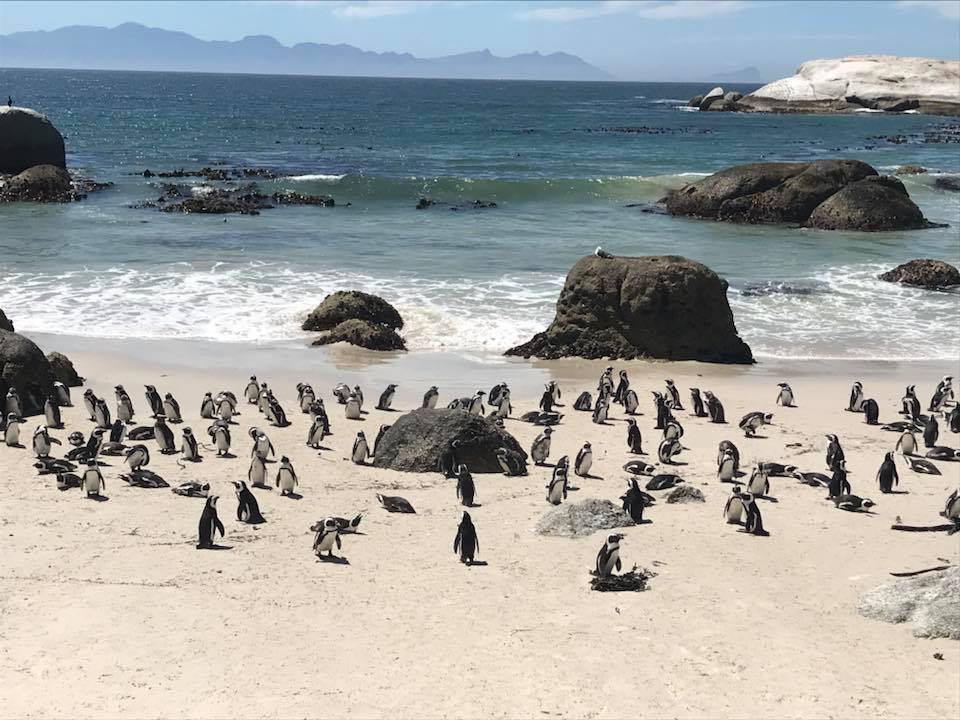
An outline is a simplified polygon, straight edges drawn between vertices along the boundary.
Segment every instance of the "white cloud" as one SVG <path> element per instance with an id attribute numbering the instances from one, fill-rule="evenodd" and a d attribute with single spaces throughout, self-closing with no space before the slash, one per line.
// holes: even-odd
<path id="1" fill-rule="evenodd" d="M 895 5 L 901 9 L 906 9 L 919 8 L 932 10 L 950 19 L 960 19 L 960 3 L 956 0 L 898 0 Z"/>
<path id="2" fill-rule="evenodd" d="M 750 3 L 741 0 L 607 0 L 609 1 L 586 4 L 541 7 L 520 12 L 517 17 L 527 20 L 539 20 L 551 22 L 566 22 L 588 18 L 620 14 L 633 14 L 643 18 L 659 20 L 680 19 L 692 19 L 730 14 L 746 9 Z"/>
<path id="3" fill-rule="evenodd" d="M 432 2 L 409 0 L 368 0 L 364 2 L 338 3 L 332 12 L 339 17 L 367 19 L 403 15 L 411 13 L 433 4 Z"/>
<path id="4" fill-rule="evenodd" d="M 676 0 L 672 2 L 660 3 L 650 3 L 638 10 L 637 14 L 647 19 L 689 19 L 724 15 L 738 12 L 746 8 L 748 3 L 738 0 Z"/>

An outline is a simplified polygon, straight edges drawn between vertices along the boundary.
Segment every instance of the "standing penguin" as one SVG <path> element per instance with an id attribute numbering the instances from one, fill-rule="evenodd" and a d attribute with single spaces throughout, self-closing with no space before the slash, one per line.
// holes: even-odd
<path id="1" fill-rule="evenodd" d="M 706 417 L 707 413 L 704 409 L 704 403 L 698 388 L 690 388 L 691 398 L 693 413 L 695 417 Z"/>
<path id="2" fill-rule="evenodd" d="M 160 452 L 164 454 L 170 454 L 176 452 L 174 437 L 173 433 L 170 427 L 166 425 L 165 416 L 160 412 L 156 417 L 154 428 L 154 436 L 159 446 Z"/>
<path id="3" fill-rule="evenodd" d="M 479 552 L 479 543 L 476 531 L 469 513 L 464 511 L 461 521 L 458 527 L 453 546 L 454 553 L 459 553 L 460 561 L 468 566 L 474 564 L 476 552 Z"/>
<path id="4" fill-rule="evenodd" d="M 351 459 L 353 463 L 360 465 L 364 465 L 371 454 L 369 448 L 365 435 L 363 431 L 359 431 L 354 442 L 351 453 Z"/>
<path id="5" fill-rule="evenodd" d="M 594 424 L 606 424 L 609 412 L 610 396 L 606 394 L 602 394 L 598 397 L 596 405 L 593 411 L 592 420 Z"/>
<path id="6" fill-rule="evenodd" d="M 634 454 L 645 454 L 642 448 L 642 435 L 636 421 L 632 419 L 627 419 L 628 430 L 627 437 L 627 443 L 629 451 Z"/>
<path id="7" fill-rule="evenodd" d="M 718 465 L 717 479 L 721 482 L 734 482 L 736 475 L 736 462 L 733 453 L 728 450 L 722 456 Z"/>
<path id="8" fill-rule="evenodd" d="M 251 459 L 251 463 L 248 472 L 248 480 L 253 487 L 263 488 L 267 488 L 266 480 L 267 476 L 266 469 L 266 465 L 264 459 L 258 455 L 254 455 Z"/>
<path id="9" fill-rule="evenodd" d="M 597 391 L 599 395 L 612 395 L 614 388 L 614 383 L 612 375 L 614 367 L 608 366 L 604 371 L 600 377 L 598 383 Z"/>
<path id="10" fill-rule="evenodd" d="M 98 398 L 94 407 L 94 420 L 98 428 L 109 429 L 112 424 L 109 408 L 104 400 Z"/>
<path id="11" fill-rule="evenodd" d="M 486 391 L 478 390 L 471 400 L 468 408 L 468 412 L 474 415 L 482 416 L 485 415 L 485 409 L 483 403 L 483 399 Z"/>
<path id="12" fill-rule="evenodd" d="M 322 552 L 328 552 L 327 557 L 333 557 L 332 549 L 335 544 L 338 549 L 342 549 L 342 542 L 340 536 L 339 525 L 334 517 L 328 517 L 322 523 L 315 536 L 313 543 L 313 550 L 319 558 L 323 558 Z"/>
<path id="13" fill-rule="evenodd" d="M 436 408 L 439 394 L 437 386 L 431 386 L 424 395 L 421 408 L 432 409 Z"/>
<path id="14" fill-rule="evenodd" d="M 508 387 L 504 386 L 499 394 L 496 407 L 498 408 L 495 413 L 496 417 L 502 419 L 508 417 L 512 414 L 511 393 Z"/>
<path id="15" fill-rule="evenodd" d="M 275 450 L 268 436 L 263 432 L 256 428 L 250 428 L 249 434 L 253 442 L 251 450 L 251 455 L 258 454 L 266 460 L 272 455 L 275 457 Z"/>
<path id="16" fill-rule="evenodd" d="M 234 484 L 238 501 L 237 516 L 237 520 L 249 524 L 261 524 L 266 522 L 261 513 L 256 498 L 243 481 L 235 481 Z"/>
<path id="17" fill-rule="evenodd" d="M 276 486 L 281 489 L 281 495 L 286 496 L 292 494 L 295 488 L 298 484 L 298 479 L 293 467 L 290 462 L 289 458 L 284 455 L 281 459 L 275 482 Z"/>
<path id="18" fill-rule="evenodd" d="M 682 410 L 684 409 L 681 402 L 679 392 L 672 379 L 666 379 L 667 402 L 669 407 L 674 410 Z"/>
<path id="19" fill-rule="evenodd" d="M 636 415 L 639 407 L 639 400 L 636 392 L 632 389 L 628 389 L 625 395 L 623 403 L 625 412 L 629 415 Z"/>
<path id="20" fill-rule="evenodd" d="M 861 382 L 857 381 L 852 386 L 848 404 L 847 410 L 853 412 L 861 412 L 863 403 L 866 398 L 863 391 L 863 387 Z"/>
<path id="21" fill-rule="evenodd" d="M 745 508 L 742 497 L 740 485 L 735 485 L 730 496 L 727 500 L 723 512 L 724 517 L 728 524 L 740 524 Z"/>
<path id="22" fill-rule="evenodd" d="M 944 509 L 940 514 L 949 521 L 953 523 L 954 527 L 948 531 L 948 535 L 952 535 L 960 530 L 960 489 L 955 489 L 948 497 Z"/>
<path id="23" fill-rule="evenodd" d="M 127 449 L 125 453 L 125 458 L 124 462 L 128 465 L 132 473 L 137 471 L 146 466 L 150 463 L 150 457 L 148 448 L 144 445 L 138 444 Z"/>
<path id="24" fill-rule="evenodd" d="M 45 423 L 48 428 L 59 429 L 64 427 L 61 416 L 60 405 L 55 394 L 51 394 L 46 400 L 44 406 Z"/>
<path id="25" fill-rule="evenodd" d="M 785 382 L 782 382 L 777 384 L 780 389 L 776 401 L 779 404 L 784 407 L 794 407 L 794 394 L 789 384 Z"/>
<path id="26" fill-rule="evenodd" d="M 396 384 L 389 384 L 380 396 L 376 408 L 379 410 L 385 411 L 390 410 L 397 386 Z"/>
<path id="27" fill-rule="evenodd" d="M 723 406 L 719 399 L 710 391 L 705 391 L 705 394 L 707 402 L 707 407 L 712 423 L 722 424 L 725 423 L 725 414 Z"/>
<path id="28" fill-rule="evenodd" d="M 624 536 L 621 534 L 610 534 L 598 553 L 595 565 L 595 574 L 599 577 L 608 577 L 613 574 L 615 568 L 618 572 L 622 567 L 622 562 L 619 555 L 620 543 Z"/>
<path id="29" fill-rule="evenodd" d="M 21 447 L 20 442 L 20 426 L 25 420 L 12 412 L 7 414 L 6 421 L 6 427 L 4 431 L 4 436 L 5 444 L 9 447 Z"/>
<path id="30" fill-rule="evenodd" d="M 5 410 L 8 415 L 13 414 L 19 417 L 22 415 L 22 406 L 19 394 L 14 387 L 10 387 L 7 392 Z"/>
<path id="31" fill-rule="evenodd" d="M 145 385 L 145 395 L 148 405 L 151 409 L 151 417 L 155 417 L 163 413 L 163 402 L 161 397 L 153 385 Z"/>
<path id="32" fill-rule="evenodd" d="M 351 393 L 348 398 L 345 404 L 345 415 L 347 419 L 354 420 L 360 420 L 362 416 L 361 413 L 361 402 L 356 393 Z"/>
<path id="33" fill-rule="evenodd" d="M 325 436 L 325 431 L 323 419 L 319 417 L 315 417 L 312 422 L 307 434 L 306 445 L 314 449 L 319 449 L 321 443 Z"/>
<path id="34" fill-rule="evenodd" d="M 763 528 L 762 517 L 755 498 L 749 492 L 740 494 L 746 515 L 743 532 L 758 536 L 767 536 L 770 534 Z"/>
<path id="35" fill-rule="evenodd" d="M 168 421 L 175 424 L 181 423 L 182 419 L 180 407 L 179 403 L 171 393 L 166 393 L 163 402 L 163 412 L 166 416 Z"/>
<path id="36" fill-rule="evenodd" d="M 476 491 L 474 481 L 466 466 L 461 464 L 458 469 L 457 482 L 457 496 L 465 507 L 473 507 Z"/>
<path id="37" fill-rule="evenodd" d="M 865 423 L 869 425 L 875 425 L 879 424 L 879 405 L 875 399 L 869 398 L 862 403 L 862 410 L 865 416 Z"/>
<path id="38" fill-rule="evenodd" d="M 550 453 L 551 443 L 552 428 L 546 427 L 543 432 L 536 437 L 531 447 L 530 455 L 536 465 L 543 465 Z"/>
<path id="39" fill-rule="evenodd" d="M 680 443 L 676 438 L 665 438 L 660 442 L 658 449 L 658 457 L 661 463 L 674 465 L 672 458 L 680 453 L 683 448 Z"/>
<path id="40" fill-rule="evenodd" d="M 931 413 L 927 421 L 924 426 L 923 434 L 924 446 L 929 449 L 936 446 L 939 435 L 939 427 L 935 415 Z"/>
<path id="41" fill-rule="evenodd" d="M 229 428 L 224 421 L 217 421 L 208 427 L 207 433 L 214 441 L 217 451 L 217 457 L 228 457 L 231 444 L 231 437 Z"/>
<path id="42" fill-rule="evenodd" d="M 519 476 L 528 474 L 524 458 L 518 453 L 512 452 L 508 453 L 506 449 L 501 447 L 495 450 L 498 462 L 503 472 L 507 476 Z"/>
<path id="43" fill-rule="evenodd" d="M 134 416 L 134 409 L 131 398 L 122 385 L 115 386 L 115 393 L 117 405 L 117 418 L 127 424 L 132 424 Z"/>
<path id="44" fill-rule="evenodd" d="M 245 388 L 244 395 L 249 405 L 250 404 L 258 404 L 260 393 L 260 385 L 255 375 L 251 375 L 249 381 Z"/>
<path id="45" fill-rule="evenodd" d="M 192 462 L 199 462 L 202 458 L 199 450 L 197 441 L 190 427 L 184 427 L 182 433 L 181 454 L 184 460 Z"/>
<path id="46" fill-rule="evenodd" d="M 584 477 L 589 477 L 589 472 L 592 466 L 593 458 L 592 448 L 590 442 L 585 442 L 583 446 L 576 456 L 574 469 L 577 476 Z"/>
<path id="47" fill-rule="evenodd" d="M 300 406 L 301 412 L 305 414 L 309 412 L 310 407 L 317 399 L 315 392 L 310 384 L 298 384 L 298 401 Z"/>
<path id="48" fill-rule="evenodd" d="M 846 463 L 841 459 L 834 469 L 829 485 L 828 495 L 827 499 L 831 500 L 839 496 L 851 493 L 851 487 L 847 477 Z"/>
<path id="49" fill-rule="evenodd" d="M 446 478 L 455 478 L 461 463 L 458 452 L 458 449 L 461 443 L 459 439 L 453 439 L 441 453 L 438 459 L 438 471 Z"/>
<path id="50" fill-rule="evenodd" d="M 83 398 L 84 406 L 88 416 L 91 421 L 95 421 L 94 410 L 97 398 L 92 389 L 89 388 L 84 391 Z M 8 397 L 9 399 L 9 392 Z"/>
<path id="51" fill-rule="evenodd" d="M 545 387 L 540 399 L 538 407 L 542 412 L 549 413 L 553 412 L 553 408 L 555 403 L 554 395 L 552 391 L 549 382 Z"/>
<path id="52" fill-rule="evenodd" d="M 622 509 L 629 514 L 634 523 L 641 524 L 643 520 L 643 513 L 644 509 L 654 498 L 641 490 L 636 479 L 632 477 L 629 481 L 627 492 L 619 498 L 622 502 Z"/>
<path id="53" fill-rule="evenodd" d="M 231 422 L 235 412 L 236 404 L 231 396 L 224 394 L 219 394 L 215 400 L 217 414 L 223 422 L 227 423 Z"/>
<path id="54" fill-rule="evenodd" d="M 546 497 L 547 501 L 554 505 L 560 505 L 563 499 L 567 499 L 568 479 L 568 461 L 566 456 L 563 456 L 557 463 L 553 470 L 552 478 L 547 487 L 547 493 Z"/>
<path id="55" fill-rule="evenodd" d="M 917 447 L 917 443 L 916 438 L 912 432 L 908 431 L 904 431 L 898 440 L 895 449 L 897 451 L 904 455 L 911 455 L 915 454 Z"/>
<path id="56" fill-rule="evenodd" d="M 554 405 L 561 406 L 561 390 L 558 381 L 552 379 L 547 385 L 548 389 L 552 392 L 553 396 Z"/>
<path id="57" fill-rule="evenodd" d="M 72 407 L 71 397 L 69 388 L 63 383 L 59 381 L 55 381 L 53 385 L 55 396 L 59 405 L 63 407 Z"/>
<path id="58" fill-rule="evenodd" d="M 894 452 L 887 452 L 883 461 L 877 473 L 877 480 L 881 490 L 885 494 L 890 493 L 895 485 L 899 485 L 899 478 L 894 459 Z"/>
<path id="59" fill-rule="evenodd" d="M 612 402 L 623 405 L 625 401 L 626 394 L 630 388 L 630 383 L 626 369 L 619 372 L 619 381 Z"/>
<path id="60" fill-rule="evenodd" d="M 734 461 L 734 465 L 733 469 L 735 474 L 740 468 L 740 455 L 739 450 L 733 442 L 727 440 L 719 442 L 717 458 L 718 467 L 725 455 L 728 451 L 733 457 Z"/>
<path id="61" fill-rule="evenodd" d="M 82 478 L 81 489 L 86 492 L 86 497 L 99 497 L 101 489 L 105 489 L 105 482 L 96 459 L 91 459 L 87 461 L 87 467 L 84 472 Z"/>
<path id="62" fill-rule="evenodd" d="M 938 384 L 931 398 L 928 410 L 931 412 L 939 412 L 953 397 L 952 380 L 952 376 L 945 376 Z"/>
<path id="63" fill-rule="evenodd" d="M 671 417 L 671 412 L 662 393 L 652 391 L 655 405 L 656 415 L 656 422 L 655 429 L 663 430 Z"/>
<path id="64" fill-rule="evenodd" d="M 52 444 L 61 445 L 60 439 L 50 437 L 46 427 L 42 426 L 38 426 L 33 434 L 32 443 L 35 455 L 39 458 L 44 458 L 49 457 Z"/>
<path id="65" fill-rule="evenodd" d="M 825 462 L 827 468 L 831 470 L 835 468 L 839 463 L 845 461 L 845 454 L 839 442 L 838 436 L 834 434 L 827 434 L 828 444 L 826 451 Z"/>
<path id="66" fill-rule="evenodd" d="M 211 392 L 206 392 L 201 403 L 200 416 L 205 419 L 214 419 L 216 412 L 216 408 L 213 397 Z"/>
<path id="67" fill-rule="evenodd" d="M 915 420 L 920 415 L 921 405 L 916 393 L 914 384 L 906 387 L 904 396 L 901 399 L 902 407 L 901 414 Z"/>
<path id="68" fill-rule="evenodd" d="M 762 464 L 758 463 L 752 472 L 747 488 L 749 493 L 754 497 L 759 497 L 764 498 L 768 496 L 770 485 L 768 476 L 764 470 Z"/>
<path id="69" fill-rule="evenodd" d="M 216 495 L 208 495 L 200 518 L 198 530 L 198 540 L 197 549 L 209 549 L 215 547 L 215 537 L 218 530 L 222 538 L 225 532 L 223 524 L 219 519 L 216 506 L 218 498 Z"/>

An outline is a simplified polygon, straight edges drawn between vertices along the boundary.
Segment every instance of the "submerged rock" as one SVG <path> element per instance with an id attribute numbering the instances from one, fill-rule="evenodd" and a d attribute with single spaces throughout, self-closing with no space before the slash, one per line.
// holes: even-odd
<path id="1" fill-rule="evenodd" d="M 960 270 L 946 262 L 933 259 L 916 259 L 900 265 L 893 269 L 880 275 L 879 279 L 890 282 L 895 282 L 930 289 L 940 289 L 960 285 Z"/>
<path id="2" fill-rule="evenodd" d="M 454 211 L 461 210 L 469 210 L 490 209 L 497 208 L 497 203 L 492 201 L 479 200 L 455 202 L 456 203 L 438 201 L 428 197 L 420 197 L 414 209 L 423 210 L 433 207 L 443 207 Z"/>
<path id="3" fill-rule="evenodd" d="M 750 347 L 739 338 L 726 295 L 727 283 L 706 266 L 679 256 L 664 256 L 603 258 L 591 256 L 580 259 L 570 271 L 558 301 L 555 318 L 546 331 L 537 334 L 528 342 L 508 350 L 505 354 L 552 359 L 563 357 L 692 360 L 727 363 L 753 363 Z"/>
<path id="4" fill-rule="evenodd" d="M 806 226 L 826 230 L 849 230 L 869 232 L 928 228 L 932 225 L 924 217 L 920 209 L 910 198 L 903 184 L 892 176 L 873 176 L 850 184 L 838 191 L 816 207 L 807 220 Z"/>
<path id="5" fill-rule="evenodd" d="M 49 363 L 55 379 L 68 387 L 78 387 L 83 385 L 83 379 L 77 373 L 73 364 L 66 356 L 58 352 L 52 352 L 47 355 L 47 359 Z"/>
<path id="6" fill-rule="evenodd" d="M 346 320 L 357 319 L 399 330 L 403 328 L 404 322 L 398 311 L 388 302 L 379 296 L 359 291 L 338 291 L 327 296 L 308 316 L 303 323 L 302 329 L 306 331 L 319 331 L 330 330 Z"/>
<path id="7" fill-rule="evenodd" d="M 60 168 L 65 168 L 65 149 L 63 137 L 46 116 L 31 109 L 18 107 L 0 106 L 0 174 L 17 174 L 36 166 L 50 165 Z"/>
<path id="8" fill-rule="evenodd" d="M 941 175 L 935 179 L 934 186 L 940 189 L 955 192 L 960 192 L 960 176 L 954 175 Z"/>
<path id="9" fill-rule="evenodd" d="M 0 188 L 0 201 L 9 202 L 29 201 L 47 203 L 59 203 L 70 202 L 81 197 L 74 190 L 69 173 L 63 168 L 48 164 L 32 167 L 8 179 Z"/>
<path id="10" fill-rule="evenodd" d="M 913 634 L 918 637 L 960 639 L 960 575 L 960 567 L 953 567 L 942 571 L 906 578 L 898 579 L 862 594 L 858 606 L 858 612 L 863 616 L 892 623 L 910 622 L 913 626 Z"/>
<path id="11" fill-rule="evenodd" d="M 461 410 L 439 409 L 417 409 L 401 417 L 385 432 L 378 445 L 373 466 L 408 472 L 438 472 L 438 460 L 454 439 L 460 441 L 457 453 L 460 462 L 465 463 L 471 473 L 498 473 L 503 472 L 495 454 L 499 447 L 526 459 L 527 455 L 513 436 L 482 417 Z"/>
<path id="12" fill-rule="evenodd" d="M 5 397 L 10 387 L 15 387 L 20 395 L 23 415 L 33 415 L 42 412 L 45 400 L 53 390 L 54 376 L 49 362 L 37 345 L 22 335 L 6 330 L 0 330 L 0 397 Z"/>
<path id="13" fill-rule="evenodd" d="M 314 341 L 312 345 L 319 346 L 343 342 L 371 350 L 384 351 L 405 350 L 406 346 L 404 341 L 395 330 L 387 326 L 358 319 L 352 319 L 341 322 L 323 336 Z"/>

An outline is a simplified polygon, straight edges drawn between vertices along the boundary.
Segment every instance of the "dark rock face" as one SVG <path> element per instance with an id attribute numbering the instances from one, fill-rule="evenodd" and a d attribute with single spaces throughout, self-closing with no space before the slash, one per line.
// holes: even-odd
<path id="1" fill-rule="evenodd" d="M 16 333 L 0 329 L 0 395 L 5 396 L 10 387 L 15 387 L 21 398 L 22 408 L 24 415 L 33 415 L 42 412 L 45 399 L 53 390 L 54 377 L 49 362 L 38 346 L 28 339 Z"/>
<path id="2" fill-rule="evenodd" d="M 417 409 L 399 418 L 381 438 L 373 466 L 407 472 L 437 472 L 440 455 L 453 440 L 459 440 L 458 454 L 460 461 L 466 464 L 471 473 L 502 473 L 495 451 L 501 447 L 526 459 L 527 455 L 513 436 L 485 419 L 462 410 L 436 409 Z"/>
<path id="3" fill-rule="evenodd" d="M 907 164 L 899 167 L 894 173 L 898 175 L 907 175 L 924 174 L 928 172 L 926 168 L 916 165 Z"/>
<path id="4" fill-rule="evenodd" d="M 727 283 L 704 265 L 679 256 L 658 256 L 608 259 L 591 256 L 580 259 L 569 273 L 557 304 L 556 317 L 546 331 L 538 334 L 528 342 L 507 351 L 507 355 L 552 359 L 571 356 L 589 358 L 650 358 L 731 363 L 753 363 L 750 347 L 739 338 L 726 295 Z"/>
<path id="5" fill-rule="evenodd" d="M 8 179 L 0 190 L 0 197 L 5 202 L 20 201 L 47 202 L 69 202 L 77 198 L 73 190 L 70 175 L 64 168 L 48 164 L 32 167 Z"/>
<path id="6" fill-rule="evenodd" d="M 827 230 L 883 231 L 926 228 L 930 226 L 920 210 L 912 201 L 902 183 L 895 178 L 888 176 L 874 176 L 848 185 L 828 198 L 811 213 L 806 223 L 809 227 Z"/>
<path id="7" fill-rule="evenodd" d="M 262 193 L 255 182 L 236 187 L 209 187 L 201 194 L 194 195 L 190 185 L 163 183 L 159 187 L 163 194 L 155 201 L 142 202 L 133 207 L 154 208 L 171 213 L 220 214 L 233 214 L 258 215 L 260 210 L 271 209 L 278 205 L 307 205 L 333 207 L 336 201 L 331 196 L 316 196 L 293 192 L 279 192 L 269 195 Z M 157 173 L 157 177 L 185 177 L 200 176 L 214 181 L 228 179 L 227 171 L 205 168 L 200 171 L 176 171 L 172 173 Z"/>
<path id="8" fill-rule="evenodd" d="M 454 202 L 455 203 L 438 201 L 432 198 L 426 197 L 420 197 L 414 209 L 423 210 L 433 207 L 443 207 L 454 211 L 463 210 L 473 210 L 492 209 L 497 208 L 497 202 L 481 200 Z"/>
<path id="9" fill-rule="evenodd" d="M 381 351 L 406 350 L 405 342 L 392 328 L 360 319 L 350 319 L 340 323 L 322 337 L 314 341 L 313 345 L 318 346 L 342 342 L 346 342 L 367 349 Z"/>
<path id="10" fill-rule="evenodd" d="M 862 162 L 846 160 L 824 160 L 807 163 L 759 163 L 731 167 L 668 194 L 663 201 L 669 214 L 705 218 L 737 223 L 787 223 L 804 224 L 825 229 L 850 230 L 877 230 L 916 229 L 930 226 L 898 180 L 879 177 L 874 168 Z M 894 202 L 894 209 L 883 208 L 883 202 Z"/>
<path id="11" fill-rule="evenodd" d="M 914 259 L 878 276 L 881 280 L 901 283 L 931 289 L 938 289 L 960 285 L 960 270 L 953 266 L 943 261 L 931 259 Z"/>
<path id="12" fill-rule="evenodd" d="M 16 107 L 0 107 L 0 174 L 18 174 L 32 167 L 40 165 L 51 165 L 65 169 L 65 148 L 62 135 L 45 116 L 32 110 Z"/>
<path id="13" fill-rule="evenodd" d="M 358 319 L 385 326 L 394 330 L 402 329 L 404 323 L 398 311 L 389 303 L 378 296 L 358 291 L 340 291 L 329 295 L 312 311 L 303 324 L 302 329 L 308 331 L 318 331 L 331 330 L 345 320 Z"/>
<path id="14" fill-rule="evenodd" d="M 0 330 L 5 330 L 10 332 L 14 332 L 15 328 L 11 320 L 8 319 L 4 312 L 0 308 Z"/>
<path id="15" fill-rule="evenodd" d="M 52 352 L 47 355 L 47 359 L 49 363 L 55 380 L 60 382 L 69 387 L 79 387 L 83 385 L 83 380 L 76 371 L 72 362 L 64 355 L 58 352 Z"/>
<path id="16" fill-rule="evenodd" d="M 689 100 L 687 104 L 688 107 L 699 107 L 703 101 L 704 97 L 701 95 L 696 95 Z"/>
<path id="17" fill-rule="evenodd" d="M 960 192 L 960 176 L 952 175 L 943 175 L 936 178 L 934 184 L 937 188 L 949 191 Z"/>

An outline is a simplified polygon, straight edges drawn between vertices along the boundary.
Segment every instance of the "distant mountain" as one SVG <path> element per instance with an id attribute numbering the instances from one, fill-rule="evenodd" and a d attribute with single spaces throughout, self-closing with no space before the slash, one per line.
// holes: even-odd
<path id="1" fill-rule="evenodd" d="M 238 41 L 203 41 L 186 33 L 146 27 L 133 22 L 111 28 L 88 26 L 71 26 L 52 31 L 21 32 L 0 36 L 0 66 L 9 67 L 123 70 L 193 71 L 201 72 L 444 78 L 555 80 L 612 80 L 608 74 L 573 55 L 559 52 L 547 55 L 534 52 L 499 58 L 486 50 L 436 58 L 419 58 L 407 53 L 375 53 L 344 44 L 299 43 L 289 48 L 267 35 L 248 36 Z"/>
<path id="2" fill-rule="evenodd" d="M 728 72 L 714 74 L 705 79 L 710 82 L 727 83 L 763 84 L 764 80 L 756 67 L 748 67 L 737 70 Z M 3 44 L 0 44 L 1 49 Z"/>

